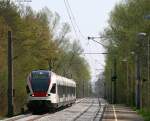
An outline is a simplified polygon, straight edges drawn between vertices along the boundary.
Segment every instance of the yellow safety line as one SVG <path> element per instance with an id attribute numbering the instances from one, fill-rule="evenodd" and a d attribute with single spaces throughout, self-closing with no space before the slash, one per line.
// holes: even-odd
<path id="1" fill-rule="evenodd" d="M 116 112 L 113 104 L 113 109 L 114 113 L 115 121 L 118 121 L 117 118 Z"/>

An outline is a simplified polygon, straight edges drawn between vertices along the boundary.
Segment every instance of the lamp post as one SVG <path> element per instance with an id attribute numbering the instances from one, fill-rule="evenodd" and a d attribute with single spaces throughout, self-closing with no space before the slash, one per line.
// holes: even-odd
<path id="1" fill-rule="evenodd" d="M 141 80 L 140 67 L 140 62 L 139 55 L 136 55 L 136 81 L 137 79 L 136 86 L 136 108 L 138 109 L 142 108 L 140 107 L 141 105 L 141 93 L 140 86 Z"/>
<path id="2" fill-rule="evenodd" d="M 149 52 L 149 48 L 150 44 L 149 46 L 150 40 L 150 36 L 148 36 L 148 64 L 147 62 L 148 66 L 148 107 L 150 103 L 149 104 L 150 100 L 150 85 L 149 72 L 150 72 L 149 69 L 149 63 L 150 65 L 149 60 L 149 55 L 150 57 Z M 145 20 L 150 20 L 150 14 L 145 16 L 144 17 Z"/>
<path id="3" fill-rule="evenodd" d="M 127 93 L 126 91 L 127 100 L 126 100 L 128 105 L 129 101 L 129 93 L 130 95 L 129 90 L 129 78 L 128 80 L 129 75 L 129 71 L 128 60 L 126 58 L 120 61 L 127 63 L 126 64 L 126 82 L 127 86 L 126 84 L 126 89 Z"/>
<path id="4" fill-rule="evenodd" d="M 126 96 L 127 101 L 126 99 L 127 103 L 128 105 L 128 102 L 129 98 L 128 100 L 129 92 L 129 86 L 128 88 L 129 85 L 128 74 L 129 76 L 128 71 L 128 60 L 126 59 L 122 59 L 124 60 L 120 60 L 125 63 L 126 63 L 126 80 L 127 84 L 126 82 L 127 85 L 126 90 L 126 94 L 127 98 Z"/>
<path id="5" fill-rule="evenodd" d="M 116 58 L 114 58 L 114 71 L 113 75 L 112 80 L 114 83 L 114 94 L 113 103 L 116 104 L 117 92 L 117 87 L 116 83 L 117 75 L 116 70 L 116 66 L 117 62 L 116 64 Z"/>
<path id="6" fill-rule="evenodd" d="M 149 62 L 149 56 L 150 58 L 149 51 L 149 45 L 150 41 L 149 43 L 150 39 L 150 38 L 148 34 L 143 32 L 139 33 L 138 35 L 142 37 L 146 37 L 147 35 L 147 76 L 148 86 L 147 84 L 148 88 L 148 91 L 147 89 L 148 95 L 148 103 L 150 101 L 149 98 L 150 100 L 149 95 L 150 97 L 149 93 L 150 89 L 149 86 L 150 82 L 149 84 L 150 79 L 149 72 L 150 72 L 149 67 L 150 63 Z M 150 16 L 148 16 L 146 17 L 150 17 Z"/>
<path id="7" fill-rule="evenodd" d="M 141 70 L 140 63 L 139 50 L 136 55 L 136 80 L 137 78 L 136 87 L 136 108 L 139 109 L 141 108 Z M 147 60 L 148 68 L 148 81 L 149 79 L 149 37 L 148 40 L 148 56 Z M 142 33 L 138 33 L 138 36 L 139 38 L 144 37 L 148 34 L 144 33 L 140 32 Z"/>
<path id="8" fill-rule="evenodd" d="M 136 79 L 135 94 L 135 105 L 137 109 L 140 109 L 141 107 L 141 68 L 140 61 L 139 52 L 133 52 L 132 50 L 131 54 L 134 55 L 135 55 L 135 69 L 136 67 L 135 75 Z"/>

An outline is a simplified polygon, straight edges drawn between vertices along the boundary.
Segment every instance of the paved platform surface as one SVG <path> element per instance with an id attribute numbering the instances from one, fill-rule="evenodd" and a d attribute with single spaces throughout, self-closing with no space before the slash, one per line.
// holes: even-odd
<path id="1" fill-rule="evenodd" d="M 140 116 L 136 113 L 138 112 L 132 110 L 131 108 L 119 105 L 107 105 L 104 113 L 102 121 L 144 121 L 144 119 Z"/>

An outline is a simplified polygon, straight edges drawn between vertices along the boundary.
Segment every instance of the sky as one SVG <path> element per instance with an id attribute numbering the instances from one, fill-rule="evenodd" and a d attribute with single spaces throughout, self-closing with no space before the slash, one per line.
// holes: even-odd
<path id="1" fill-rule="evenodd" d="M 76 37 L 73 30 L 73 27 L 71 26 L 72 29 L 71 36 L 72 34 L 73 38 L 78 38 L 80 41 L 81 45 L 84 50 L 85 53 L 90 53 L 88 52 L 94 53 L 98 52 L 102 53 L 105 52 L 104 48 L 100 45 L 91 40 L 88 40 L 87 37 L 89 36 L 93 36 L 98 37 L 100 32 L 101 34 L 108 25 L 108 21 L 111 10 L 113 10 L 114 6 L 119 2 L 122 0 L 68 0 L 71 9 L 77 24 L 84 38 L 81 36 L 76 27 L 77 35 Z M 71 23 L 67 13 L 67 11 L 65 7 L 64 0 L 15 0 L 18 1 L 31 1 L 29 2 L 25 2 L 22 4 L 29 5 L 33 8 L 33 9 L 37 11 L 45 7 L 49 8 L 52 12 L 56 12 L 60 15 L 61 19 L 62 22 L 66 22 L 70 24 L 71 25 Z M 87 55 L 88 54 L 84 55 L 84 56 L 88 62 L 91 68 L 92 81 L 96 82 L 97 77 L 96 75 L 103 72 L 104 67 L 105 63 L 105 55 L 91 55 L 93 54 Z M 96 39 L 97 41 L 101 41 L 100 39 Z"/>

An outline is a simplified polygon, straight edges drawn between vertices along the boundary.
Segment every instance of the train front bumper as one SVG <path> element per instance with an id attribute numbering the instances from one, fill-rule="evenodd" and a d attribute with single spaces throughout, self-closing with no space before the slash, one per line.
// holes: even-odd
<path id="1" fill-rule="evenodd" d="M 40 111 L 45 110 L 49 110 L 53 108 L 56 108 L 57 106 L 57 104 L 50 103 L 52 102 L 48 100 L 32 100 L 28 102 L 27 106 L 29 111 L 35 111 L 42 110 Z"/>

